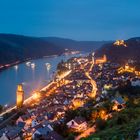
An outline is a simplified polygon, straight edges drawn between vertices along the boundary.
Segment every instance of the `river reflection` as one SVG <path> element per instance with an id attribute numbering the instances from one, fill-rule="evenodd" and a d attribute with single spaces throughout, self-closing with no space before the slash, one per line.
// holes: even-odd
<path id="1" fill-rule="evenodd" d="M 69 59 L 71 57 L 75 56 L 79 56 L 79 54 L 77 55 L 61 56 L 57 57 L 53 57 L 40 59 L 36 60 L 32 60 L 30 65 L 27 64 L 27 62 L 12 67 L 8 69 L 1 72 L 0 75 L 0 104 L 4 105 L 7 104 L 15 103 L 16 99 L 16 88 L 17 84 L 22 83 L 24 88 L 25 94 L 25 98 L 29 96 L 32 92 L 41 88 L 47 84 L 52 76 L 53 73 L 56 69 L 57 65 L 62 59 L 65 60 Z M 50 64 L 51 65 L 49 69 L 46 67 L 46 63 Z M 34 67 L 33 65 L 34 63 Z"/>

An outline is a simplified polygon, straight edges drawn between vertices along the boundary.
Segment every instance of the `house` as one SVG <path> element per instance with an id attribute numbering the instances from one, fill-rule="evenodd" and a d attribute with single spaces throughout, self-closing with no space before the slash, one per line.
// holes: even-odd
<path id="1" fill-rule="evenodd" d="M 40 123 L 46 118 L 42 115 L 44 114 L 37 116 L 36 119 L 38 123 Z"/>
<path id="2" fill-rule="evenodd" d="M 53 102 L 53 104 L 59 104 L 58 99 L 57 101 L 54 97 Z"/>
<path id="3" fill-rule="evenodd" d="M 115 98 L 111 101 L 119 105 L 121 105 L 125 104 L 125 102 L 123 98 L 122 97 L 119 97 Z"/>
<path id="4" fill-rule="evenodd" d="M 85 106 L 84 105 L 84 100 L 83 100 L 79 98 L 75 98 L 77 99 L 73 99 L 72 102 L 73 106 L 75 109 L 81 107 Z"/>
<path id="5" fill-rule="evenodd" d="M 11 130 L 7 133 L 6 134 L 10 140 L 21 140 L 22 130 L 21 128 L 17 127 L 13 128 L 11 128 Z"/>
<path id="6" fill-rule="evenodd" d="M 125 106 L 125 102 L 123 98 L 122 97 L 118 97 L 114 99 L 111 101 L 115 104 L 114 105 L 112 109 L 113 110 L 118 111 L 122 110 Z"/>
<path id="7" fill-rule="evenodd" d="M 54 131 L 53 131 L 49 133 L 45 140 L 64 140 L 62 136 L 61 136 L 57 133 Z"/>
<path id="8" fill-rule="evenodd" d="M 87 123 L 84 118 L 80 117 L 76 117 L 67 123 L 67 127 L 71 130 L 75 132 L 81 132 L 87 129 Z"/>
<path id="9" fill-rule="evenodd" d="M 33 140 L 38 140 L 42 138 L 43 140 L 43 138 L 46 139 L 46 138 L 51 131 L 53 131 L 52 127 L 50 125 L 44 126 L 46 125 L 42 126 L 36 129 L 33 134 L 32 136 Z"/>
<path id="10" fill-rule="evenodd" d="M 65 112 L 63 108 L 58 108 L 57 111 L 57 115 L 55 116 L 60 117 L 64 116 Z"/>
<path id="11" fill-rule="evenodd" d="M 24 131 L 23 132 L 23 139 L 27 140 L 31 140 L 32 138 L 33 129 L 29 128 L 28 130 Z"/>
<path id="12" fill-rule="evenodd" d="M 66 100 L 62 103 L 65 105 L 68 105 L 69 103 L 68 99 L 64 99 Z"/>
<path id="13" fill-rule="evenodd" d="M 36 120 L 32 120 L 31 128 L 32 126 L 32 128 L 38 125 L 39 124 Z"/>
<path id="14" fill-rule="evenodd" d="M 18 127 L 14 127 L 8 126 L 7 127 L 1 130 L 0 133 L 0 137 L 1 135 L 0 140 L 21 140 L 22 134 L 22 128 Z"/>
<path id="15" fill-rule="evenodd" d="M 18 122 L 17 127 L 18 125 L 18 127 L 23 129 L 26 123 L 24 122 Z"/>
<path id="16" fill-rule="evenodd" d="M 19 118 L 16 120 L 16 125 L 19 125 L 20 124 L 21 125 L 22 122 L 22 126 L 24 124 L 24 129 L 27 130 L 31 126 L 32 120 L 29 115 L 24 115 L 19 117 Z M 24 123 L 25 123 L 25 124 Z"/>
<path id="17" fill-rule="evenodd" d="M 82 93 L 78 93 L 80 94 L 75 95 L 74 98 L 83 98 L 84 96 L 84 94 Z"/>
<path id="18" fill-rule="evenodd" d="M 136 80 L 131 81 L 131 85 L 135 87 L 136 86 L 140 86 L 140 80 L 138 79 Z"/>
<path id="19" fill-rule="evenodd" d="M 0 138 L 0 140 L 9 140 L 5 133 L 3 133 L 3 134 Z"/>
<path id="20" fill-rule="evenodd" d="M 16 124 L 18 124 L 18 122 L 25 122 L 32 117 L 28 114 L 27 115 L 23 115 L 19 117 L 16 121 Z"/>
<path id="21" fill-rule="evenodd" d="M 51 112 L 48 112 L 47 114 L 48 120 L 53 120 L 55 116 L 55 114 Z"/>

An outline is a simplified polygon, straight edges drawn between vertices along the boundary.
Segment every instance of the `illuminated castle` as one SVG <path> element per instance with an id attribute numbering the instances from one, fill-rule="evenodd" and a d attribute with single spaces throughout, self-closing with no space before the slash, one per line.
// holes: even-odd
<path id="1" fill-rule="evenodd" d="M 140 71 L 135 70 L 135 68 L 134 67 L 130 67 L 127 63 L 124 67 L 121 67 L 118 69 L 118 73 L 125 73 L 126 72 L 133 73 L 137 76 L 140 76 Z"/>
<path id="2" fill-rule="evenodd" d="M 20 83 L 17 87 L 17 93 L 16 91 L 17 97 L 16 104 L 17 108 L 21 108 L 23 106 L 24 98 L 24 93 L 23 88 L 21 84 Z"/>
<path id="3" fill-rule="evenodd" d="M 131 68 L 127 63 L 124 67 L 120 67 L 118 70 L 118 73 L 130 72 L 131 73 L 135 72 L 135 68 Z"/>
<path id="4" fill-rule="evenodd" d="M 122 46 L 127 47 L 126 42 L 125 44 L 124 40 L 116 40 L 116 42 L 114 42 L 114 46 Z"/>
<path id="5" fill-rule="evenodd" d="M 106 63 L 107 62 L 107 58 L 106 55 L 103 55 L 103 57 L 96 59 L 95 64 L 99 64 Z"/>

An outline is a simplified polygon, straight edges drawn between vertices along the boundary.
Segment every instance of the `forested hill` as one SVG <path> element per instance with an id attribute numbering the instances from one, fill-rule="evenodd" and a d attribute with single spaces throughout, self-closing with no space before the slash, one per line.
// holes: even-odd
<path id="1" fill-rule="evenodd" d="M 52 37 L 31 37 L 19 35 L 7 34 L 0 34 L 0 65 L 12 63 L 16 61 L 23 61 L 29 58 L 33 59 L 36 58 L 40 58 L 44 56 L 57 55 L 64 53 L 66 48 L 70 50 L 87 51 L 92 51 L 102 46 L 105 42 L 103 41 L 99 42 L 95 41 L 78 41 L 67 39 Z"/>
<path id="2" fill-rule="evenodd" d="M 126 43 L 126 47 L 123 45 L 114 45 L 114 43 L 108 43 L 104 45 L 99 49 L 96 52 L 96 56 L 103 56 L 101 55 L 106 54 L 109 61 L 114 61 L 126 63 L 125 62 L 131 59 L 133 60 L 140 61 L 140 37 L 135 37 L 137 38 L 131 38 L 127 40 L 124 41 L 125 45 Z"/>

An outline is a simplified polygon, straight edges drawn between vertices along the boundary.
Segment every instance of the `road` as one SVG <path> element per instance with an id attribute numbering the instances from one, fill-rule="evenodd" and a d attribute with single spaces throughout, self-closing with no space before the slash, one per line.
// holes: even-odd
<path id="1" fill-rule="evenodd" d="M 94 62 L 92 60 L 91 65 L 88 71 L 84 73 L 86 74 L 85 75 L 89 78 L 87 79 L 90 79 L 90 82 L 92 86 L 92 91 L 90 95 L 92 98 L 96 98 L 95 97 L 97 93 L 97 85 L 95 81 L 94 81 L 90 75 L 90 73 L 92 70 L 94 66 Z"/>
<path id="2" fill-rule="evenodd" d="M 85 131 L 76 137 L 75 140 L 81 140 L 79 139 L 87 137 L 96 131 L 96 127 L 94 126 L 93 126 L 89 128 Z"/>
<path id="3" fill-rule="evenodd" d="M 5 111 L 0 114 L 0 118 L 1 117 L 5 114 L 10 112 L 14 109 L 16 109 L 16 105 L 14 106 L 9 108 Z M 59 81 L 66 77 L 67 76 L 73 71 L 70 70 L 64 73 L 64 74 L 59 77 Z M 33 98 L 34 100 L 34 95 L 31 96 L 25 100 L 24 99 L 24 104 L 26 104 L 32 101 Z M 44 91 L 48 89 L 46 88 L 49 88 L 53 83 L 54 85 L 54 81 L 53 81 L 47 85 L 40 90 L 40 91 Z"/>
<path id="4" fill-rule="evenodd" d="M 85 75 L 89 78 L 92 85 L 92 90 L 91 95 L 94 99 L 97 93 L 97 85 L 95 81 L 94 81 L 90 75 L 91 70 L 93 69 L 94 63 L 95 62 L 92 62 L 90 67 L 88 71 L 84 73 L 86 74 Z M 79 139 L 87 137 L 96 131 L 96 126 L 95 125 L 89 128 L 85 131 L 76 137 L 75 136 L 75 140 L 81 140 Z M 87 65 L 88 64 L 84 65 L 87 66 Z"/>

